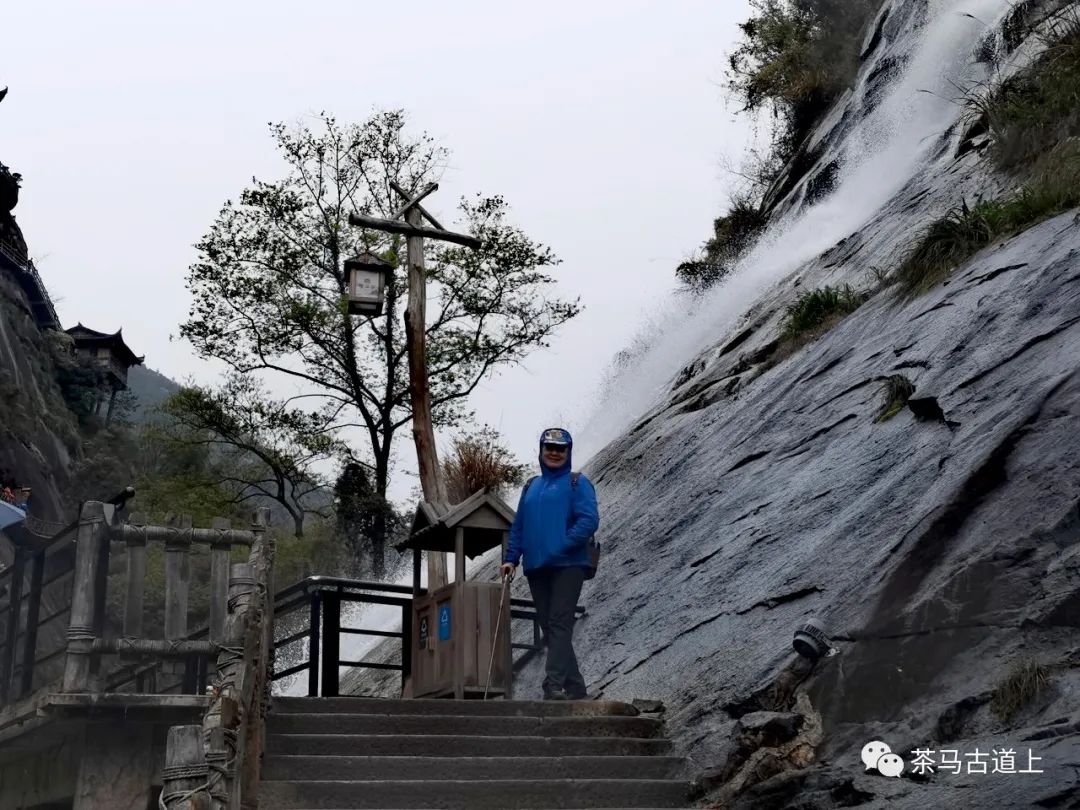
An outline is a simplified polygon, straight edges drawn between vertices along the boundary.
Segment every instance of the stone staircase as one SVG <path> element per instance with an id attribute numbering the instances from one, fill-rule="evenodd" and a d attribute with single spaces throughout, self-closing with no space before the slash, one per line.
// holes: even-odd
<path id="1" fill-rule="evenodd" d="M 299 810 L 363 808 L 419 808 L 515 810 L 519 808 L 688 808 L 689 782 L 681 778 L 683 760 L 669 755 L 671 743 L 662 736 L 662 722 L 639 714 L 631 705 L 611 702 L 404 701 L 357 698 L 278 698 L 273 699 L 260 792 L 260 807 L 266 810 Z"/>

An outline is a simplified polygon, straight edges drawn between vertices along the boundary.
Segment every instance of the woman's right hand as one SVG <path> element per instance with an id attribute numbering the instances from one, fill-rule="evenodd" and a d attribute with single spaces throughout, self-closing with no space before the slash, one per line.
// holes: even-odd
<path id="1" fill-rule="evenodd" d="M 509 578 L 511 581 L 514 577 L 516 568 L 513 564 L 507 563 L 503 563 L 500 569 L 502 578 Z"/>

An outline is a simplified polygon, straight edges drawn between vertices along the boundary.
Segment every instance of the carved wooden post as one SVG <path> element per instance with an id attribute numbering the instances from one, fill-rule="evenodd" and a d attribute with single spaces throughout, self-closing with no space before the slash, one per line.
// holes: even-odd
<path id="1" fill-rule="evenodd" d="M 222 725 L 208 730 L 204 721 L 206 752 L 205 756 L 208 770 L 207 784 L 211 810 L 229 810 L 229 787 L 232 775 L 231 768 L 232 759 L 235 755 L 235 731 L 230 733 Z M 227 740 L 231 736 L 232 740 L 231 745 Z"/>
<path id="2" fill-rule="evenodd" d="M 252 529 L 254 536 L 250 558 L 252 562 L 256 584 L 254 610 L 259 629 L 253 688 L 245 731 L 244 752 L 240 767 L 241 794 L 245 803 L 256 807 L 265 737 L 264 717 L 269 704 L 273 662 L 273 632 L 274 614 L 273 570 L 275 551 L 273 537 L 267 532 L 269 513 L 268 508 L 258 508 L 255 513 Z"/>
<path id="3" fill-rule="evenodd" d="M 236 775 L 236 764 L 243 756 L 242 740 L 240 736 L 245 693 L 245 679 L 250 679 L 250 648 L 253 606 L 256 584 L 251 563 L 238 563 L 231 566 L 227 604 L 228 608 L 222 644 L 217 661 L 217 681 L 211 705 L 204 717 L 203 728 L 207 748 L 208 782 L 213 810 L 234 810 L 239 807 L 240 785 Z"/>
<path id="4" fill-rule="evenodd" d="M 168 810 L 210 810 L 210 798 L 206 791 L 208 771 L 203 745 L 203 729 L 198 725 L 172 726 L 168 732 L 165 763 L 162 773 L 163 785 L 161 804 Z"/>
<path id="5" fill-rule="evenodd" d="M 146 536 L 144 532 L 134 533 L 127 535 L 126 555 L 127 559 L 127 587 L 123 627 L 123 636 L 130 638 L 141 638 L 143 634 L 143 626 L 147 552 L 146 543 Z M 132 514 L 129 519 L 129 524 L 136 526 L 145 526 L 145 518 L 140 514 Z"/>
<path id="6" fill-rule="evenodd" d="M 95 588 L 98 582 L 98 568 L 101 557 L 101 545 L 108 542 L 104 503 L 93 501 L 83 503 L 77 534 L 74 575 L 63 688 L 64 692 L 85 692 L 88 688 L 94 635 L 93 631 L 94 611 L 96 600 Z"/>
<path id="7" fill-rule="evenodd" d="M 231 566 L 228 603 L 229 614 L 227 618 L 225 631 L 226 641 L 218 657 L 219 688 L 222 695 L 237 701 L 242 699 L 242 677 L 244 673 L 246 637 L 256 593 L 256 584 L 253 566 L 249 563 L 236 563 Z"/>

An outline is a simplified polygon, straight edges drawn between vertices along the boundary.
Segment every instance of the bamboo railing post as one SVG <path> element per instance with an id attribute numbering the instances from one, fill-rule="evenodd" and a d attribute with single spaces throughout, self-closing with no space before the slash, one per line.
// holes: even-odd
<path id="1" fill-rule="evenodd" d="M 169 539 L 166 543 L 165 568 L 165 640 L 171 642 L 182 641 L 187 635 L 187 622 L 190 570 L 191 517 L 183 516 L 177 520 Z M 173 677 L 183 676 L 187 669 L 184 662 L 169 660 L 163 666 L 163 670 Z M 186 684 L 181 684 L 181 692 Z"/>
<path id="2" fill-rule="evenodd" d="M 211 544 L 210 599 L 209 637 L 212 642 L 219 643 L 223 640 L 228 610 L 228 600 L 231 547 L 226 533 L 231 527 L 230 521 L 223 518 L 214 518 L 212 524 L 213 529 L 221 532 L 221 540 Z"/>
<path id="3" fill-rule="evenodd" d="M 161 805 L 168 810 L 209 810 L 210 798 L 206 791 L 208 771 L 204 750 L 203 729 L 198 725 L 172 726 L 168 732 L 164 767 L 162 771 L 163 783 Z"/>
<path id="4" fill-rule="evenodd" d="M 89 500 L 83 504 L 77 531 L 76 554 L 63 687 L 63 692 L 86 692 L 88 687 L 94 637 L 93 626 L 101 545 L 108 542 L 106 517 L 104 503 Z"/>
<path id="5" fill-rule="evenodd" d="M 147 555 L 147 544 L 145 532 L 127 534 L 126 550 L 127 566 L 126 597 L 122 631 L 125 638 L 142 638 L 143 628 L 145 597 L 145 586 Z M 136 527 L 145 527 L 146 523 L 145 517 L 140 514 L 131 514 L 128 523 Z"/>

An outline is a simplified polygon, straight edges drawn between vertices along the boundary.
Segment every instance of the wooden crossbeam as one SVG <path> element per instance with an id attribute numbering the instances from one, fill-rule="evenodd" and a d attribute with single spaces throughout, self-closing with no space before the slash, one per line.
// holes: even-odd
<path id="1" fill-rule="evenodd" d="M 402 194 L 407 200 L 403 206 L 389 218 L 393 220 L 399 220 L 412 208 L 418 205 L 420 201 L 427 197 L 439 188 L 438 183 L 432 183 L 425 189 L 410 198 L 407 194 Z M 433 222 L 434 227 L 442 230 L 441 226 Z M 401 193 L 400 188 L 397 188 L 398 192 Z"/>
<path id="2" fill-rule="evenodd" d="M 148 542 L 164 542 L 177 541 L 212 546 L 223 544 L 251 546 L 254 541 L 255 534 L 248 530 L 205 528 L 183 528 L 156 526 L 138 526 L 126 524 L 115 524 L 108 529 L 112 540 L 132 544 L 144 544 Z"/>
<path id="3" fill-rule="evenodd" d="M 356 226 L 414 237 L 429 238 L 453 243 L 476 249 L 481 246 L 481 240 L 471 236 L 433 228 L 410 224 L 399 220 L 391 220 L 373 217 L 366 215 L 353 213 L 349 215 L 349 224 Z"/>
<path id="4" fill-rule="evenodd" d="M 446 230 L 433 215 L 417 202 L 414 206 L 429 222 L 433 227 L 439 230 Z M 400 195 L 404 199 L 408 200 L 410 196 L 396 181 L 390 179 L 389 183 L 392 189 Z M 433 184 L 433 190 L 438 188 L 438 184 Z M 403 210 L 408 210 L 408 208 L 413 206 L 406 205 Z"/>

